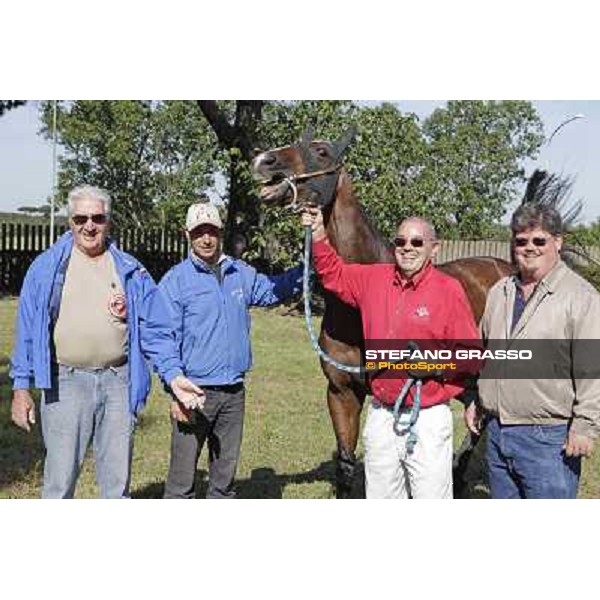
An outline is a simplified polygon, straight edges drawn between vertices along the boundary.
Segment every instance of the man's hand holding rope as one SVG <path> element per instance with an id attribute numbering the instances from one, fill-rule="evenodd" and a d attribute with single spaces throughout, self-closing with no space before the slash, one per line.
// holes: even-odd
<path id="1" fill-rule="evenodd" d="M 326 233 L 323 220 L 322 210 L 318 207 L 305 206 L 303 210 L 301 219 L 303 226 L 310 226 L 312 231 L 312 237 L 313 241 L 320 241 L 326 238 Z"/>

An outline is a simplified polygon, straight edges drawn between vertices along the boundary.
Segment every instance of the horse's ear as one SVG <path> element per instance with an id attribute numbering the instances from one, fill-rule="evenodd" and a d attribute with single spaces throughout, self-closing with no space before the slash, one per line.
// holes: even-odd
<path id="1" fill-rule="evenodd" d="M 341 157 L 348 147 L 353 141 L 357 133 L 357 129 L 354 125 L 348 128 L 348 129 L 339 140 L 334 143 L 334 149 L 335 157 L 336 161 Z"/>
<path id="2" fill-rule="evenodd" d="M 301 137 L 301 142 L 300 140 L 301 147 L 306 148 L 308 148 L 312 142 L 314 137 L 312 127 L 308 126 L 304 131 Z"/>

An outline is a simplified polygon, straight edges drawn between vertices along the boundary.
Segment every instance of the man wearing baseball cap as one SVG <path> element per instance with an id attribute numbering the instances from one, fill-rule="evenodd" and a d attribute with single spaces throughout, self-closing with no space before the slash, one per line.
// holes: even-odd
<path id="1" fill-rule="evenodd" d="M 186 231 L 190 241 L 191 249 L 188 257 L 169 271 L 159 284 L 169 307 L 185 373 L 189 379 L 204 390 L 206 396 L 203 410 L 188 410 L 174 398 L 171 404 L 172 431 L 170 465 L 165 488 L 164 498 L 194 498 L 197 462 L 204 443 L 208 439 L 209 455 L 209 477 L 208 498 L 235 498 L 233 483 L 239 458 L 243 429 L 244 407 L 244 376 L 252 365 L 249 306 L 270 306 L 280 303 L 301 290 L 302 267 L 295 267 L 278 276 L 268 276 L 259 273 L 245 262 L 222 254 L 223 224 L 217 207 L 211 203 L 199 202 L 189 207 L 186 220 Z"/>

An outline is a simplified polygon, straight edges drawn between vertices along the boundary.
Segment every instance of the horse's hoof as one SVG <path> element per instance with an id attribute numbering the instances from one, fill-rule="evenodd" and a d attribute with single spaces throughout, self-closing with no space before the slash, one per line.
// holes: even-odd
<path id="1" fill-rule="evenodd" d="M 352 497 L 352 489 L 351 487 L 343 486 L 337 486 L 335 495 L 336 499 L 351 499 Z"/>

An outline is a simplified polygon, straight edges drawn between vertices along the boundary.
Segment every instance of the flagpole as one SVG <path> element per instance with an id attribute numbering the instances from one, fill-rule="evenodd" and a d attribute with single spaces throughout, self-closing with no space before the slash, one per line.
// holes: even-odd
<path id="1" fill-rule="evenodd" d="M 52 245 L 54 243 L 55 219 L 55 206 L 57 190 L 57 102 L 55 99 L 53 102 L 52 141 L 52 190 L 50 216 L 50 239 Z"/>

